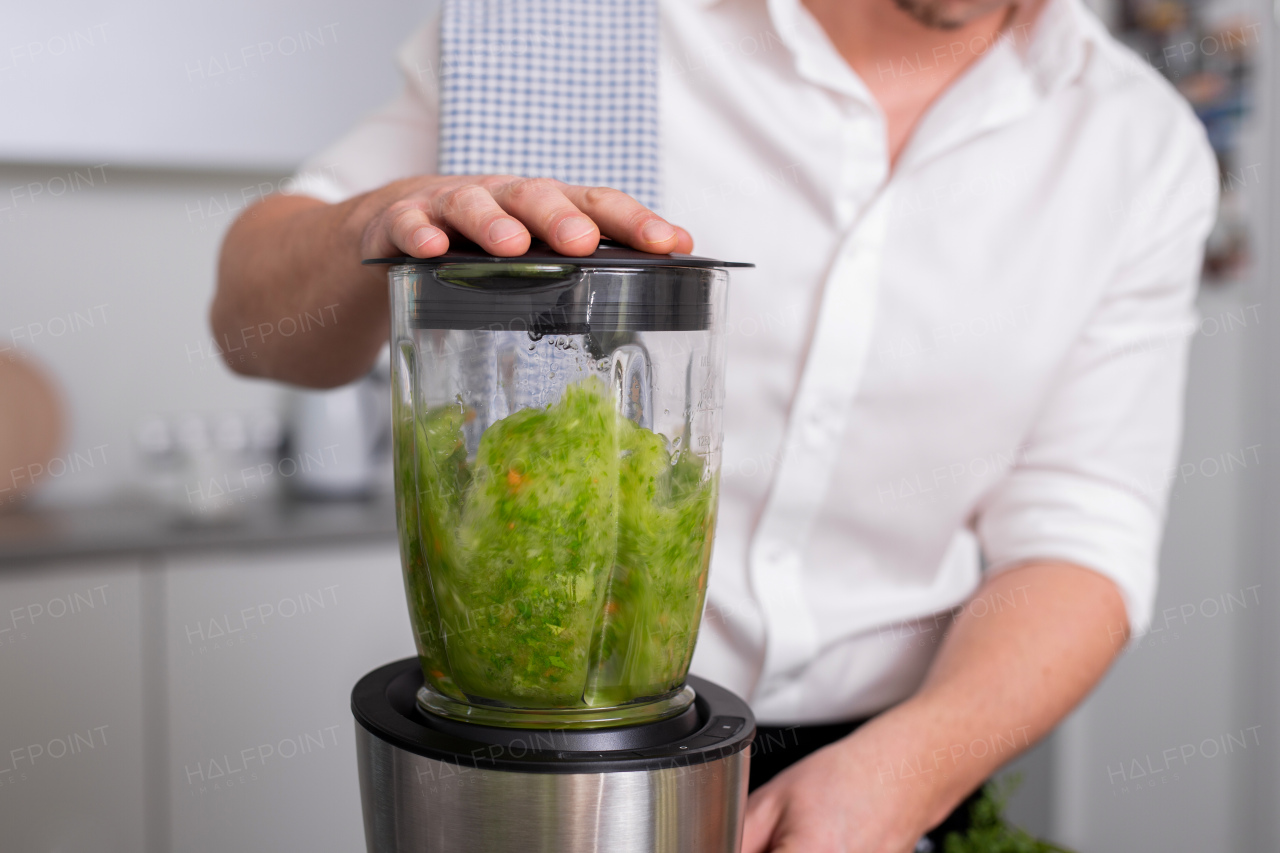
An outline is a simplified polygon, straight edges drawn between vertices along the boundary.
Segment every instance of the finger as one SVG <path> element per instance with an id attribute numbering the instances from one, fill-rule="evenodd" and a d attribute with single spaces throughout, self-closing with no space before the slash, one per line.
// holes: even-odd
<path id="1" fill-rule="evenodd" d="M 642 251 L 665 254 L 678 250 L 680 243 L 679 231 L 656 213 L 647 208 L 634 198 L 618 190 L 605 187 L 585 187 L 566 185 L 563 190 L 568 199 L 596 223 L 604 234 Z"/>
<path id="2" fill-rule="evenodd" d="M 417 207 L 407 206 L 402 209 L 392 212 L 389 230 L 389 236 L 395 247 L 409 256 L 421 258 L 435 257 L 448 249 L 449 242 L 447 237 L 441 229 L 432 224 L 426 212 Z"/>
<path id="3" fill-rule="evenodd" d="M 489 190 L 477 184 L 465 183 L 444 190 L 433 199 L 432 208 L 433 220 L 444 224 L 476 243 L 491 254 L 504 257 L 519 256 L 527 251 L 531 241 L 530 233 L 519 220 L 508 213 L 497 203 Z"/>
<path id="4" fill-rule="evenodd" d="M 744 824 L 743 843 L 740 853 L 763 853 L 767 851 L 777 825 L 779 811 L 773 798 L 760 796 L 758 792 L 749 799 L 747 813 Z"/>
<path id="5" fill-rule="evenodd" d="M 553 249 L 563 254 L 579 256 L 591 254 L 597 248 L 601 233 L 599 227 L 565 196 L 560 182 L 542 178 L 519 178 L 492 188 L 493 197 L 507 212 L 516 217 L 536 236 L 546 241 Z"/>
<path id="6" fill-rule="evenodd" d="M 679 226 L 675 226 L 678 235 L 677 248 L 673 251 L 686 254 L 692 253 L 694 245 L 693 238 L 687 230 Z"/>

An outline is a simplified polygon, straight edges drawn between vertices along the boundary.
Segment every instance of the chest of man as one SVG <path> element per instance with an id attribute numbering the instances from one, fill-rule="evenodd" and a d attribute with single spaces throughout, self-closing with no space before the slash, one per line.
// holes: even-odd
<path id="1" fill-rule="evenodd" d="M 931 572 L 954 531 L 965 524 L 977 499 L 1018 459 L 1035 416 L 1121 259 L 1126 231 L 1141 214 L 1140 188 L 1127 186 L 1115 123 L 1094 115 L 1083 93 L 1070 89 L 1040 101 L 1017 74 L 1012 53 L 954 87 L 925 114 L 897 165 L 890 169 L 884 119 L 870 104 L 803 79 L 795 58 L 762 20 L 737 20 L 737 31 L 720 37 L 667 32 L 661 75 L 664 214 L 693 233 L 699 253 L 750 261 L 758 267 L 737 273 L 731 286 L 720 553 L 731 563 L 746 559 L 731 540 L 752 531 L 800 420 L 798 393 L 806 374 L 820 368 L 828 386 L 844 384 L 851 401 L 838 439 L 824 453 L 832 472 L 819 523 L 844 531 L 846 543 L 866 534 L 910 539 L 921 573 Z M 910 509 L 929 506 L 929 524 L 912 519 Z M 822 326 L 848 330 L 844 335 L 818 334 Z M 718 44 L 698 54 L 684 44 Z M 856 572 L 856 553 L 841 561 Z M 832 300 L 837 290 L 862 296 Z"/>

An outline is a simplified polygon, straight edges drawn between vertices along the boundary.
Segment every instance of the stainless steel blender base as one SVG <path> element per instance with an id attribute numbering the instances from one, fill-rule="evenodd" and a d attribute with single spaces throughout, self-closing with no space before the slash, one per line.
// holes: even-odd
<path id="1" fill-rule="evenodd" d="M 461 766 L 416 755 L 382 741 L 357 724 L 356 738 L 367 844 L 370 853 L 609 853 L 738 853 L 747 794 L 748 749 L 715 761 L 689 766 L 627 772 L 552 774 L 498 771 Z"/>
<path id="2" fill-rule="evenodd" d="M 698 697 L 682 717 L 647 725 L 585 731 L 503 729 L 427 718 L 416 706 L 415 694 L 423 679 L 416 659 L 406 659 L 373 671 L 357 684 L 352 699 L 366 841 L 370 853 L 738 853 L 747 798 L 750 743 L 756 727 L 749 708 L 737 696 L 706 681 L 690 678 Z"/>

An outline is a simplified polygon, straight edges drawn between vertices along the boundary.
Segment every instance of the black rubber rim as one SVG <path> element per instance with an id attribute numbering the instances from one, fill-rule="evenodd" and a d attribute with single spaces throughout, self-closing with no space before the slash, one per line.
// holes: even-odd
<path id="1" fill-rule="evenodd" d="M 443 255 L 426 259 L 403 256 L 366 259 L 361 262 L 366 265 L 402 265 L 435 266 L 458 263 L 553 264 L 583 267 L 615 266 L 620 267 L 664 266 L 706 268 L 744 268 L 755 267 L 752 263 L 722 261 L 708 257 L 680 254 L 656 254 L 639 251 L 611 240 L 601 240 L 598 249 L 590 256 L 568 256 L 557 253 L 543 241 L 534 241 L 524 255 L 512 257 L 491 256 L 475 244 L 454 238 L 449 249 Z"/>
<path id="2" fill-rule="evenodd" d="M 548 773 L 591 773 L 651 770 L 697 765 L 726 758 L 748 748 L 755 734 L 755 720 L 744 700 L 710 682 L 691 676 L 688 681 L 698 695 L 691 709 L 670 720 L 649 725 L 580 731 L 495 729 L 475 726 L 477 738 L 459 736 L 468 726 L 444 721 L 439 726 L 418 709 L 415 696 L 423 681 L 418 658 L 408 658 L 384 666 L 364 676 L 352 691 L 352 711 L 358 723 L 376 738 L 414 754 L 462 766 L 506 771 Z"/>

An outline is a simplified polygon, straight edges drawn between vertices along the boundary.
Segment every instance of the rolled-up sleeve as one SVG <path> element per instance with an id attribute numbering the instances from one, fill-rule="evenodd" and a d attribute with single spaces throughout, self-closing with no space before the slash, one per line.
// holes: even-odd
<path id="1" fill-rule="evenodd" d="M 976 529 L 990 573 L 1038 559 L 1064 560 L 1095 571 L 1115 581 L 1124 599 L 1131 631 L 1137 635 L 1149 626 L 1156 591 L 1158 553 L 1172 469 L 1179 449 L 1187 351 L 1195 326 L 1194 297 L 1200 275 L 1204 241 L 1212 225 L 1217 205 L 1217 165 L 1198 125 L 1180 134 L 1181 144 L 1169 147 L 1147 172 L 1126 223 L 1130 249 L 1062 365 L 1059 377 L 1034 423 L 1017 464 L 977 507 Z"/>

